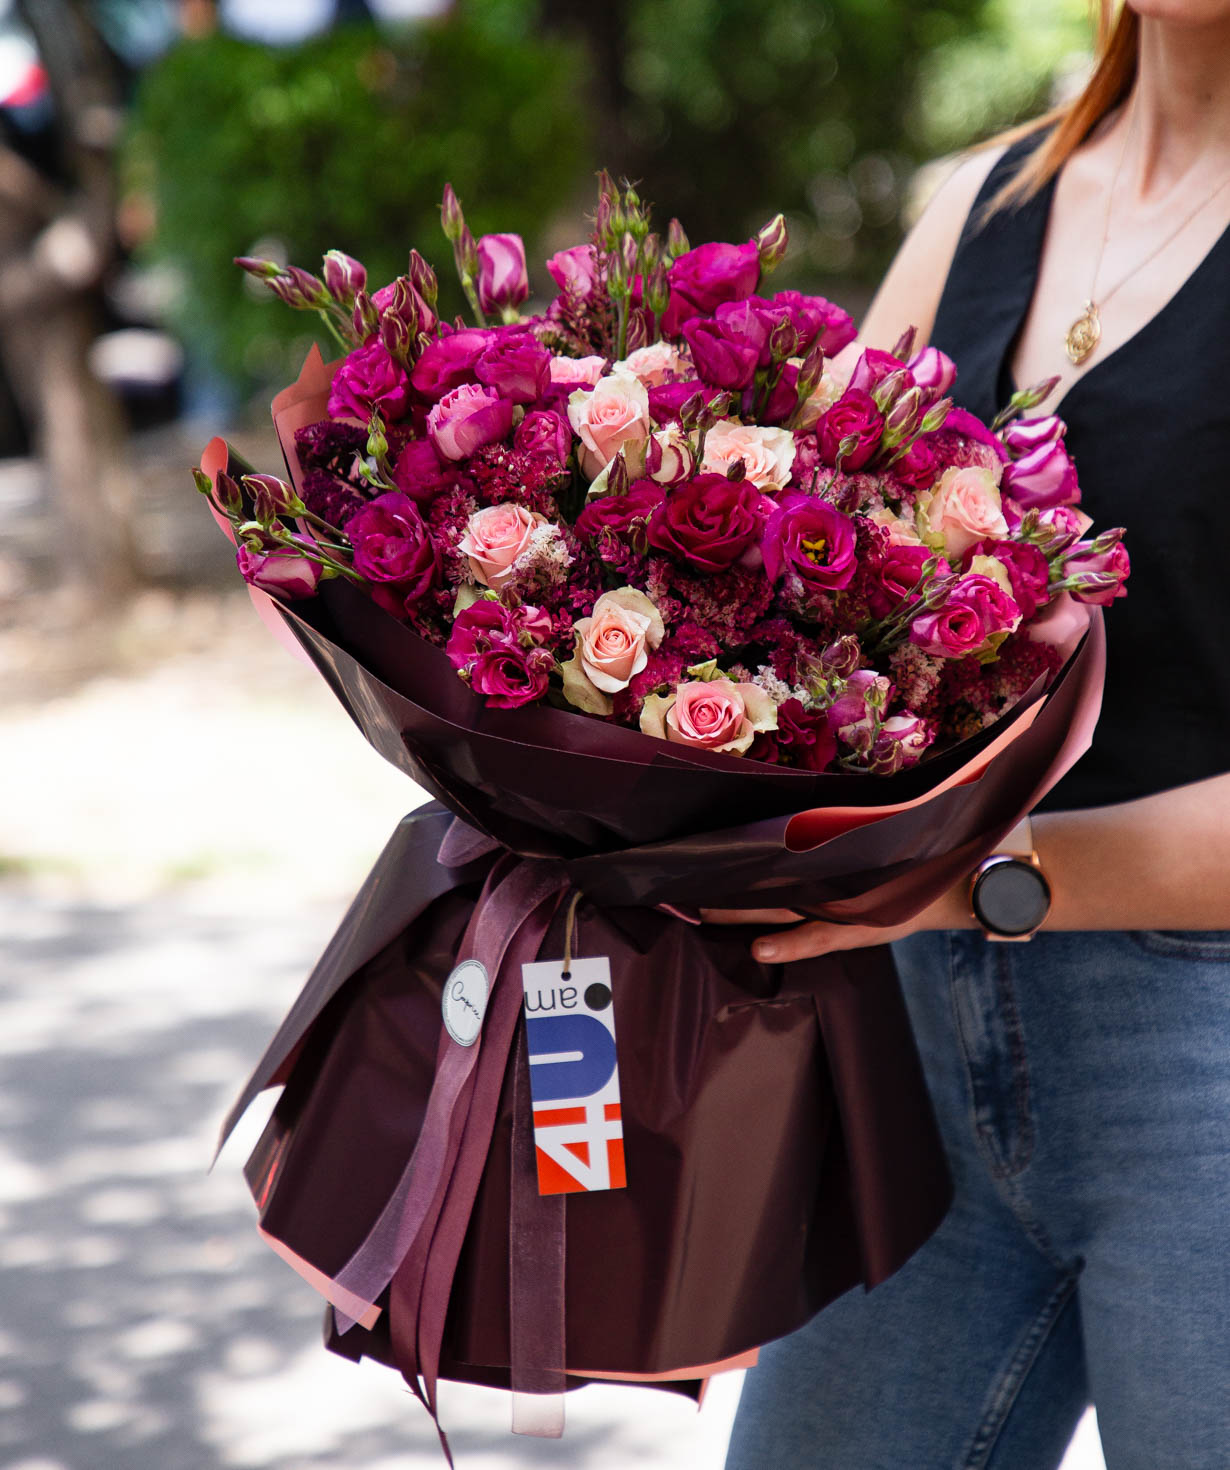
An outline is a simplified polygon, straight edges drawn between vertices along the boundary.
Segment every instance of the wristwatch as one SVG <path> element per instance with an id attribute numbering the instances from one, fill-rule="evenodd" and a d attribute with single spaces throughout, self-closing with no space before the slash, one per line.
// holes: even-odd
<path id="1" fill-rule="evenodd" d="M 996 941 L 1027 941 L 1041 926 L 1051 910 L 1052 892 L 1033 845 L 1031 824 L 1027 816 L 1008 835 L 1001 850 L 984 860 L 970 876 L 969 903 L 972 916 L 988 939 Z"/>

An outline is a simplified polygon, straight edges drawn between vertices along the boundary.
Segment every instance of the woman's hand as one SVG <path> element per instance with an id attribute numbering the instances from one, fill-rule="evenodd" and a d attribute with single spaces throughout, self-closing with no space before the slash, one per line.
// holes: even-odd
<path id="1" fill-rule="evenodd" d="M 709 923 L 745 925 L 793 925 L 758 937 L 752 944 L 753 957 L 764 963 L 784 963 L 809 958 L 834 951 L 886 944 L 920 931 L 971 927 L 973 923 L 967 900 L 968 883 L 962 882 L 946 892 L 940 899 L 905 923 L 891 927 L 832 923 L 821 920 L 798 922 L 800 915 L 793 910 L 779 909 L 700 910 L 702 921 Z"/>

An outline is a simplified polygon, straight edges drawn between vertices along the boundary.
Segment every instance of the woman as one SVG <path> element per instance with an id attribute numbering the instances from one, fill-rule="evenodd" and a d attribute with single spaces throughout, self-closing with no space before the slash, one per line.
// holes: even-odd
<path id="1" fill-rule="evenodd" d="M 1230 474 L 1230 0 L 1137 0 L 1117 16 L 1104 0 L 1099 64 L 1087 90 L 1050 126 L 963 163 L 906 242 L 869 313 L 863 340 L 886 347 L 911 323 L 959 363 L 958 399 L 988 418 L 1016 385 L 1062 375 L 1052 406 L 1066 419 L 1088 509 L 1099 525 L 1124 524 L 1134 564 L 1129 597 L 1109 612 L 1107 700 L 1093 749 L 1034 816 L 1034 846 L 1054 896 L 1050 914 L 1031 944 L 996 944 L 974 924 L 964 884 L 906 926 L 890 931 L 956 1182 L 956 1203 L 934 1239 L 874 1293 L 847 1295 L 794 1336 L 768 1348 L 747 1380 L 727 1469 L 837 1467 L 841 1470 L 1037 1470 L 1057 1466 L 1087 1401 L 1096 1403 L 1108 1470 L 1224 1470 L 1230 1463 L 1230 773 L 1230 584 L 1223 547 Z M 759 936 L 757 957 L 781 961 L 884 940 L 886 932 L 806 922 Z M 757 911 L 711 915 L 722 922 L 781 923 L 798 916 Z"/>

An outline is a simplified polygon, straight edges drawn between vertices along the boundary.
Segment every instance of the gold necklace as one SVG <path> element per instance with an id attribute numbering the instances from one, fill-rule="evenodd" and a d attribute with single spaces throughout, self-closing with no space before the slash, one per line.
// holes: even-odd
<path id="1" fill-rule="evenodd" d="M 1081 313 L 1068 330 L 1064 340 L 1067 355 L 1072 364 L 1078 366 L 1087 360 L 1099 344 L 1102 334 L 1100 313 L 1110 299 L 1133 277 L 1168 246 L 1207 205 L 1220 195 L 1230 182 L 1229 174 L 1214 191 L 1197 204 L 1181 222 L 1147 255 L 1098 300 L 1097 283 L 1110 230 L 1112 204 L 1125 159 L 1135 119 L 1134 111 L 1127 128 L 1121 153 L 1108 195 L 1103 234 L 1094 270 L 1090 292 Z"/>

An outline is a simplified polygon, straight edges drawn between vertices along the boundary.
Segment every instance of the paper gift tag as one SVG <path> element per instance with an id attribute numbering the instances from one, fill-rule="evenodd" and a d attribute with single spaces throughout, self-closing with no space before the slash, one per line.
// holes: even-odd
<path id="1" fill-rule="evenodd" d="M 528 1053 L 539 1191 L 540 1195 L 596 1191 L 626 1187 L 623 1139 L 609 960 L 605 957 L 573 958 L 566 973 L 563 960 L 543 961 L 523 965 Z"/>

